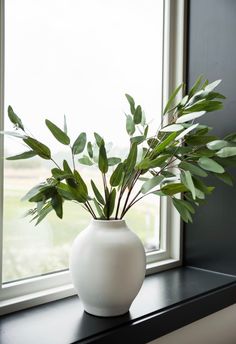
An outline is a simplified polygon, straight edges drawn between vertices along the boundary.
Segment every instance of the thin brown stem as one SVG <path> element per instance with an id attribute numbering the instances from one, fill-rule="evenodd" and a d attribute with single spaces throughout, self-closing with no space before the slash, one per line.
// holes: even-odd
<path id="1" fill-rule="evenodd" d="M 61 168 L 60 167 L 52 157 L 51 160 L 60 170 Z"/>
<path id="2" fill-rule="evenodd" d="M 96 219 L 97 218 L 95 212 L 94 212 L 92 207 L 89 202 L 88 200 L 87 203 L 87 204 L 90 210 L 93 215 L 94 218 Z"/>
<path id="3" fill-rule="evenodd" d="M 120 190 L 119 196 L 117 204 L 116 214 L 115 215 L 115 219 L 118 219 L 119 211 L 120 206 L 122 197 L 123 195 L 122 191 Z"/>
<path id="4" fill-rule="evenodd" d="M 95 213 L 94 213 L 92 208 L 91 207 L 91 206 L 88 201 L 84 203 L 85 206 L 94 219 L 96 219 L 96 217 Z"/>
<path id="5" fill-rule="evenodd" d="M 122 197 L 124 193 L 124 189 L 123 191 L 125 177 L 123 177 L 123 178 L 120 190 L 119 195 L 117 206 L 116 212 L 115 219 L 118 219 L 119 211 L 120 206 Z"/>
<path id="6" fill-rule="evenodd" d="M 134 187 L 141 173 L 141 171 L 137 171 L 135 174 L 131 183 L 131 185 L 126 198 L 123 209 L 121 214 L 121 218 L 122 218 L 127 206 L 129 198 Z"/>

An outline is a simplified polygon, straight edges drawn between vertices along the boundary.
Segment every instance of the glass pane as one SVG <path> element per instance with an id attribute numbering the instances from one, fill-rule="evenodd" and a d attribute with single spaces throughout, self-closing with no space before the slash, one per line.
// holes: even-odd
<path id="1" fill-rule="evenodd" d="M 148 121 L 152 121 L 152 127 L 156 128 L 160 119 L 162 72 L 163 1 L 149 0 L 8 0 L 5 5 L 6 16 L 5 51 L 5 108 L 10 104 L 36 138 L 44 142 L 51 147 L 56 161 L 60 164 L 64 156 L 70 158 L 69 152 L 65 153 L 67 147 L 57 143 L 44 124 L 44 119 L 48 118 L 62 127 L 64 113 L 67 117 L 69 134 L 74 140 L 80 132 L 85 131 L 92 138 L 93 130 L 101 134 L 107 142 L 112 141 L 114 145 L 112 150 L 121 155 L 126 152 L 129 142 L 125 127 L 125 112 L 129 111 L 124 94 L 129 93 L 144 108 Z M 62 222 L 55 214 L 51 214 L 37 228 L 22 215 L 30 208 L 29 204 L 20 200 L 29 189 L 49 176 L 49 169 L 52 165 L 48 161 L 33 158 L 26 161 L 5 162 L 4 221 L 4 245 L 3 278 L 5 282 L 60 270 L 68 267 L 68 253 L 73 239 L 89 223 L 89 216 L 81 207 L 72 203 L 66 203 Z M 127 214 L 127 220 L 131 228 L 136 231 L 143 241 L 147 250 L 157 249 L 159 245 L 159 206 L 157 198 L 147 198 Z M 5 139 L 5 155 L 9 156 L 25 150 L 17 139 Z M 100 181 L 97 171 L 81 165 L 80 171 L 88 182 L 92 178 Z M 5 130 L 13 129 L 5 115 Z"/>

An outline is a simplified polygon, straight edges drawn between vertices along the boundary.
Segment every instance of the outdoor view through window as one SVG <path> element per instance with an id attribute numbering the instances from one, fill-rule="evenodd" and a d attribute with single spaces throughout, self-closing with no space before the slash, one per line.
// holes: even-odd
<path id="1" fill-rule="evenodd" d="M 43 122 L 46 117 L 62 128 L 64 113 L 67 118 L 69 136 L 74 140 L 82 130 L 86 132 L 92 141 L 94 130 L 104 137 L 110 150 L 118 156 L 126 155 L 129 139 L 125 127 L 125 113 L 129 113 L 129 107 L 125 98 L 125 93 L 132 95 L 137 103 L 142 105 L 151 128 L 150 134 L 154 133 L 160 120 L 161 103 L 163 35 L 163 1 L 149 0 L 7 0 L 5 4 L 5 130 L 12 130 L 12 126 L 7 117 L 7 108 L 10 104 L 16 113 L 21 117 L 26 127 L 39 140 L 46 143 L 51 149 L 57 162 L 61 164 L 63 156 L 70 157 L 67 147 L 59 144 L 53 137 Z M 90 220 L 89 216 L 79 205 L 68 202 L 64 207 L 64 218 L 60 221 L 53 212 L 36 228 L 24 214 L 30 208 L 30 204 L 21 200 L 25 193 L 33 186 L 49 177 L 51 164 L 46 160 L 35 157 L 27 160 L 5 161 L 4 174 L 3 280 L 7 282 L 66 269 L 68 265 L 68 256 L 71 244 L 76 235 L 87 226 Z M 141 238 L 147 250 L 159 249 L 159 200 L 154 196 L 145 199 L 134 207 L 126 216 L 128 224 Z M 5 156 L 14 155 L 26 149 L 14 138 L 5 138 Z M 99 186 L 101 177 L 96 169 L 77 164 L 81 174 L 88 183 L 92 177 Z"/>

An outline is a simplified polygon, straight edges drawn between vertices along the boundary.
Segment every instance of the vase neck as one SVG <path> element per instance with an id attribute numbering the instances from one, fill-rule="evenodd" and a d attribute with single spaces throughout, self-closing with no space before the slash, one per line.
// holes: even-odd
<path id="1" fill-rule="evenodd" d="M 91 222 L 92 225 L 97 228 L 110 229 L 117 229 L 126 227 L 126 223 L 125 220 L 98 220 L 92 219 Z"/>

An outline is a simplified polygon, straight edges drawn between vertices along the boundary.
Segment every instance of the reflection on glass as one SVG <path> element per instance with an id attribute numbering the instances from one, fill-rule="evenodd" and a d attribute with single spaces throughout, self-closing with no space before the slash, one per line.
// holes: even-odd
<path id="1" fill-rule="evenodd" d="M 85 131 L 92 137 L 93 130 L 101 134 L 107 141 L 113 141 L 115 151 L 119 155 L 125 154 L 129 142 L 125 129 L 125 112 L 129 111 L 124 94 L 129 93 L 143 106 L 148 120 L 152 121 L 153 129 L 157 126 L 160 115 L 162 72 L 162 44 L 163 2 L 154 0 L 44 0 L 38 1 L 24 0 L 7 0 L 6 5 L 6 37 L 5 106 L 11 105 L 22 118 L 27 127 L 39 140 L 46 141 L 54 153 L 55 160 L 60 163 L 65 153 L 64 147 L 57 143 L 44 125 L 44 119 L 48 118 L 62 127 L 64 113 L 67 115 L 69 135 L 75 139 L 80 132 Z M 70 245 L 78 232 L 87 226 L 89 218 L 82 208 L 72 203 L 66 204 L 62 222 L 53 213 L 37 228 L 22 215 L 29 209 L 29 204 L 20 201 L 21 197 L 34 185 L 48 177 L 50 164 L 36 157 L 27 161 L 5 162 L 4 219 L 4 248 L 3 281 L 9 281 L 42 274 L 67 268 Z M 129 225 L 135 230 L 142 239 L 147 250 L 159 248 L 159 226 L 158 199 L 150 197 L 131 210 L 126 217 Z M 16 140 L 5 139 L 5 156 L 25 150 Z M 88 182 L 93 177 L 99 183 L 100 177 L 95 170 L 81 166 L 80 171 Z M 6 131 L 12 128 L 6 118 Z"/>

